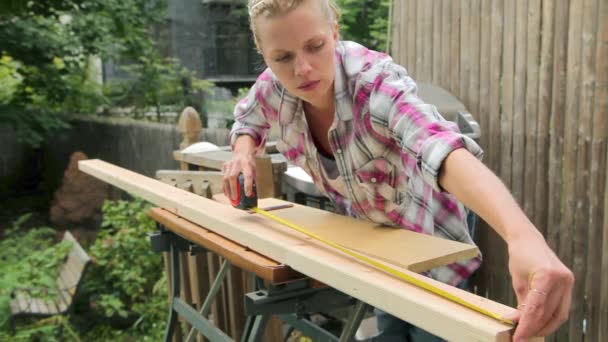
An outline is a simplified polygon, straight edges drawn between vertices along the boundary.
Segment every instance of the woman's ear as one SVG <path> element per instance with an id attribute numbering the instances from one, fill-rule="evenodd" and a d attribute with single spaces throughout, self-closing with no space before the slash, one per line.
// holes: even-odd
<path id="1" fill-rule="evenodd" d="M 333 37 L 335 42 L 337 42 L 340 38 L 339 24 L 338 21 L 334 21 L 333 26 Z"/>

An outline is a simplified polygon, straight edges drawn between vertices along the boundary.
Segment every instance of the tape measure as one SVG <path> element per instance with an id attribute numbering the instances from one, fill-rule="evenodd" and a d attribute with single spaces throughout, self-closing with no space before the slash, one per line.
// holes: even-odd
<path id="1" fill-rule="evenodd" d="M 240 192 L 244 192 L 244 180 L 241 175 L 238 179 L 238 197 L 240 202 L 233 201 L 233 206 L 243 209 L 250 210 L 301 233 L 322 243 L 338 250 L 364 263 L 372 266 L 420 288 L 424 289 L 430 292 L 499 321 L 507 324 L 514 325 L 514 321 L 504 318 L 501 314 L 493 312 L 477 305 L 469 302 L 451 293 L 424 281 L 398 270 L 377 261 L 324 238 L 299 226 L 281 218 L 267 211 L 257 207 L 257 196 L 255 190 L 253 195 L 248 198 L 241 195 Z"/>

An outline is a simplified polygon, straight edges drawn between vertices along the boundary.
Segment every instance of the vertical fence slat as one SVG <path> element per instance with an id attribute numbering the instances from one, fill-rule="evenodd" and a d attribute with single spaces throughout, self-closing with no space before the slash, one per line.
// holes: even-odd
<path id="1" fill-rule="evenodd" d="M 440 72 L 441 73 L 440 80 L 440 84 L 443 88 L 448 89 L 450 88 L 450 72 L 451 62 L 450 57 L 451 43 L 450 36 L 451 22 L 450 20 L 451 6 L 450 2 L 446 1 L 440 1 L 441 13 L 441 22 L 442 26 L 441 33 L 441 57 L 440 61 L 441 65 Z"/>
<path id="2" fill-rule="evenodd" d="M 481 21 L 479 29 L 480 33 L 480 48 L 479 71 L 480 87 L 479 91 L 480 95 L 479 102 L 479 113 L 474 117 L 484 120 L 479 120 L 481 131 L 481 146 L 486 151 L 484 162 L 488 167 L 492 168 L 491 161 L 491 156 L 494 151 L 489 151 L 490 145 L 489 141 L 492 135 L 490 131 L 490 122 L 493 114 L 490 110 L 490 89 L 491 85 L 490 81 L 491 65 L 490 67 L 491 46 L 490 42 L 492 31 L 492 1 L 481 1 Z M 475 241 L 481 246 L 487 246 L 491 228 L 481 221 L 476 230 Z M 473 281 L 475 284 L 475 292 L 482 295 L 486 294 L 487 284 L 484 278 L 484 270 L 483 267 Z M 488 264 L 488 256 L 486 252 L 486 264 Z"/>
<path id="3" fill-rule="evenodd" d="M 524 204 L 523 187 L 523 183 L 525 156 L 524 137 L 526 129 L 525 124 L 526 80 L 527 24 L 528 0 L 514 1 L 516 6 L 515 29 L 515 66 L 513 82 L 513 113 L 511 166 L 511 190 L 517 200 L 520 204 Z"/>
<path id="4" fill-rule="evenodd" d="M 397 61 L 405 61 L 405 55 L 402 47 L 406 42 L 403 35 L 407 31 L 401 27 L 405 22 L 401 20 L 394 20 L 397 18 L 401 18 L 401 14 L 402 6 L 405 0 L 401 1 L 392 1 L 392 18 L 389 18 L 392 26 L 390 29 L 391 31 L 391 39 L 387 46 L 390 55 Z"/>
<path id="5" fill-rule="evenodd" d="M 481 139 L 481 144 L 484 149 L 489 146 L 490 126 L 489 124 L 492 113 L 489 112 L 490 66 L 490 57 L 491 53 L 490 49 L 491 23 L 491 1 L 481 1 L 481 7 L 480 11 L 481 20 L 478 29 L 480 35 L 479 68 L 479 82 L 478 86 L 479 108 L 476 116 L 483 119 L 480 124 L 482 134 Z M 487 166 L 491 167 L 487 157 L 485 161 Z"/>
<path id="6" fill-rule="evenodd" d="M 548 226 L 547 228 L 548 170 L 549 153 L 546 152 L 550 142 L 549 137 L 549 119 L 551 108 L 551 104 L 553 73 L 553 40 L 555 0 L 542 0 L 542 17 L 539 80 L 537 131 L 537 139 L 536 154 L 537 158 L 536 167 L 536 177 L 535 190 L 536 194 L 534 223 L 546 237 Z"/>
<path id="7" fill-rule="evenodd" d="M 591 214 L 589 206 L 589 190 L 588 185 L 590 177 L 591 155 L 591 147 L 593 108 L 593 99 L 595 83 L 595 39 L 597 25 L 596 21 L 597 17 L 597 0 L 584 0 L 582 11 L 582 34 L 578 38 L 581 42 L 581 63 L 579 112 L 578 127 L 576 183 L 575 231 L 573 243 L 573 268 L 578 280 L 575 284 L 573 295 L 577 298 L 584 298 L 589 299 L 592 293 L 586 292 L 588 270 L 594 272 L 587 263 L 588 233 L 594 229 L 588 225 Z M 578 300 L 574 302 L 570 323 L 570 341 L 579 341 L 583 339 L 583 320 L 588 320 L 585 300 Z"/>
<path id="8" fill-rule="evenodd" d="M 442 25 L 443 27 L 441 12 L 441 0 L 431 0 L 432 10 L 432 15 L 429 19 L 432 23 L 432 32 L 433 36 L 432 45 L 432 68 L 431 66 L 432 83 L 438 85 L 440 84 L 441 70 L 441 56 L 442 48 L 441 43 Z"/>
<path id="9" fill-rule="evenodd" d="M 480 114 L 479 107 L 479 101 L 480 57 L 480 35 L 481 5 L 480 0 L 471 0 L 470 7 L 469 30 L 470 43 L 469 52 L 470 68 L 468 78 L 469 76 L 469 89 L 467 93 L 468 98 L 466 99 L 468 108 L 481 123 L 485 122 L 486 118 Z"/>
<path id="10" fill-rule="evenodd" d="M 500 106 L 501 82 L 500 78 L 501 74 L 503 34 L 503 23 L 504 17 L 503 12 L 504 0 L 492 0 L 491 26 L 490 31 L 492 44 L 490 54 L 490 61 L 489 108 L 488 112 L 489 118 L 489 139 L 489 146 L 486 150 L 486 154 L 489 159 L 490 166 L 494 171 L 498 171 L 500 166 L 501 142 L 501 123 Z M 483 269 L 483 281 L 478 283 L 482 287 L 482 291 L 491 298 L 502 301 L 503 297 L 500 293 L 505 286 L 494 286 L 494 284 L 501 284 L 496 275 L 497 271 L 495 265 L 503 265 L 506 261 L 506 252 L 499 249 L 489 248 L 485 248 L 485 263 Z M 493 230 L 486 226 L 487 238 L 483 247 L 500 245 L 503 243 L 500 238 Z"/>
<path id="11" fill-rule="evenodd" d="M 417 10 L 417 0 L 408 0 L 407 7 L 407 17 L 401 19 L 407 22 L 407 61 L 408 65 L 406 67 L 411 75 L 417 75 L 416 65 L 417 65 L 417 24 L 418 19 Z"/>
<path id="12" fill-rule="evenodd" d="M 422 53 L 423 60 L 422 61 L 422 74 L 418 71 L 418 77 L 422 76 L 422 80 L 425 82 L 432 82 L 433 51 L 433 7 L 431 1 L 422 1 L 423 13 L 422 19 L 423 23 L 423 30 L 421 36 L 423 37 L 422 48 L 423 48 Z"/>
<path id="13" fill-rule="evenodd" d="M 469 9 L 471 0 L 459 0 L 461 13 L 460 20 L 460 65 L 459 86 L 458 95 L 465 105 L 468 106 L 467 100 L 468 88 L 468 83 L 470 75 L 470 64 L 471 62 L 469 57 L 470 41 L 469 27 L 470 17 Z"/>
<path id="14" fill-rule="evenodd" d="M 538 162 L 536 153 L 537 141 L 538 109 L 538 92 L 540 48 L 539 49 L 540 37 L 541 0 L 528 0 L 527 45 L 526 80 L 525 135 L 525 150 L 523 186 L 524 194 L 524 210 L 531 219 L 535 217 L 535 204 L 537 195 L 535 187 L 536 183 L 536 163 Z"/>
<path id="15" fill-rule="evenodd" d="M 581 49 L 582 19 L 583 9 L 581 1 L 571 1 L 569 11 L 568 50 L 567 60 L 566 122 L 564 134 L 564 190 L 562 204 L 562 211 L 563 215 L 560 233 L 559 255 L 566 265 L 572 268 L 574 261 L 573 252 L 576 235 L 575 227 L 576 195 L 577 147 L 580 89 Z M 576 327 L 580 308 L 580 300 L 572 304 L 572 312 L 570 316 L 569 325 L 564 325 L 557 335 L 558 340 L 572 340 L 576 337 L 569 332 Z M 581 270 L 573 269 L 575 276 L 579 280 L 575 285 L 575 295 L 580 282 Z"/>
<path id="16" fill-rule="evenodd" d="M 514 89 L 513 81 L 515 68 L 514 64 L 515 56 L 515 20 L 516 14 L 515 7 L 516 1 L 504 1 L 504 21 L 503 62 L 501 82 L 502 86 L 501 103 L 501 136 L 502 140 L 501 151 L 501 170 L 500 175 L 503 181 L 510 189 L 511 181 L 511 173 L 512 161 L 511 157 L 512 141 L 512 124 Z"/>
<path id="17" fill-rule="evenodd" d="M 599 334 L 599 341 L 603 341 L 608 339 L 608 291 L 604 291 L 608 286 L 608 253 L 604 252 L 608 250 L 608 214 L 604 214 L 603 230 L 602 239 L 603 239 L 602 248 L 603 252 L 602 257 L 602 264 L 600 272 L 601 273 L 600 294 L 601 294 L 600 301 L 600 311 Z M 604 213 L 608 213 L 608 171 L 606 174 L 604 196 Z M 604 91 L 604 95 L 608 95 L 608 93 Z M 608 160 L 608 152 L 606 158 Z M 602 292 L 601 289 L 605 289 Z"/>
<path id="18" fill-rule="evenodd" d="M 491 29 L 490 27 L 492 45 L 490 53 L 490 61 L 489 110 L 488 115 L 490 115 L 489 144 L 493 150 L 489 153 L 489 159 L 491 167 L 494 171 L 498 173 L 500 169 L 501 140 L 500 133 L 500 121 L 501 115 L 500 96 L 501 92 L 500 79 L 502 55 L 503 33 L 503 10 L 504 2 L 501 0 L 492 0 Z"/>
<path id="19" fill-rule="evenodd" d="M 450 39 L 451 43 L 450 48 L 450 58 L 451 62 L 450 75 L 450 90 L 455 96 L 459 96 L 458 87 L 459 89 L 460 69 L 460 4 L 456 1 L 451 1 L 450 3 L 452 7 L 452 13 Z"/>
<path id="20" fill-rule="evenodd" d="M 549 190 L 548 226 L 547 239 L 550 246 L 556 251 L 559 245 L 561 225 L 561 216 L 562 173 L 563 139 L 565 122 L 566 70 L 568 19 L 568 10 L 569 4 L 565 1 L 555 1 L 555 8 L 554 25 L 555 29 L 554 38 L 553 86 L 552 95 L 550 127 Z"/>
<path id="21" fill-rule="evenodd" d="M 595 56 L 595 72 L 596 78 L 594 99 L 591 150 L 591 161 L 589 187 L 590 214 L 589 223 L 588 253 L 587 257 L 588 269 L 586 283 L 586 290 L 588 297 L 586 312 L 588 317 L 588 341 L 600 341 L 608 339 L 608 322 L 601 319 L 602 312 L 608 312 L 608 303 L 606 296 L 608 284 L 605 280 L 602 284 L 602 273 L 608 271 L 608 265 L 602 265 L 602 254 L 608 254 L 606 235 L 602 235 L 602 223 L 604 226 L 604 230 L 608 229 L 608 216 L 607 211 L 601 209 L 608 204 L 608 199 L 603 199 L 602 190 L 608 196 L 608 183 L 603 174 L 604 172 L 608 178 L 607 164 L 608 136 L 608 25 L 607 19 L 608 6 L 604 0 L 597 2 L 597 38 Z"/>
<path id="22" fill-rule="evenodd" d="M 414 73 L 416 80 L 420 81 L 424 81 L 423 58 L 424 58 L 423 53 L 425 41 L 424 40 L 425 38 L 423 33 L 424 31 L 424 24 L 425 20 L 424 11 L 424 2 L 415 1 L 416 5 L 416 23 L 415 31 L 416 29 L 415 59 L 416 60 L 415 67 L 415 73 Z"/>

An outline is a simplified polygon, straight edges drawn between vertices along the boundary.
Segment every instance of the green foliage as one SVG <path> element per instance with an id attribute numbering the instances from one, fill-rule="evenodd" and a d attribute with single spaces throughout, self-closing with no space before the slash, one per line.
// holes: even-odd
<path id="1" fill-rule="evenodd" d="M 131 77 L 124 79 L 111 80 L 105 88 L 106 95 L 110 98 L 113 106 L 132 107 L 136 118 L 140 117 L 152 106 L 157 116 L 155 120 L 160 121 L 160 116 L 163 106 L 173 106 L 179 108 L 194 104 L 192 99 L 207 91 L 214 85 L 210 82 L 200 79 L 191 71 L 181 66 L 177 59 L 163 58 L 153 52 L 150 56 L 138 56 L 137 63 L 129 64 L 121 67 Z"/>
<path id="2" fill-rule="evenodd" d="M 10 292 L 16 288 L 36 288 L 53 287 L 59 267 L 70 249 L 69 243 L 54 243 L 56 231 L 47 227 L 38 228 L 25 231 L 23 227 L 30 218 L 30 214 L 19 217 L 7 231 L 0 243 L 1 254 L 0 263 L 0 340 L 23 341 L 157 341 L 162 339 L 167 311 L 167 281 L 163 274 L 162 257 L 150 250 L 147 234 L 155 230 L 155 223 L 145 214 L 150 205 L 140 200 L 107 202 L 103 206 L 102 230 L 88 251 L 94 262 L 84 279 L 84 291 L 76 299 L 76 316 L 55 316 L 44 319 L 21 320 L 15 336 L 10 336 L 8 326 Z M 40 290 L 33 295 L 48 295 Z"/>
<path id="3" fill-rule="evenodd" d="M 32 289 L 32 295 L 44 298 L 54 295 L 49 289 L 54 289 L 60 266 L 65 259 L 71 247 L 69 242 L 55 243 L 54 239 L 56 231 L 48 227 L 35 228 L 26 231 L 21 227 L 32 215 L 26 214 L 15 220 L 12 227 L 8 229 L 0 243 L 1 256 L 0 264 L 0 340 L 8 339 L 8 319 L 10 315 L 9 305 L 11 292 L 16 289 Z M 63 321 L 53 322 L 47 320 L 36 322 L 19 328 L 18 334 L 10 339 L 17 341 L 27 341 L 38 339 L 49 341 L 59 341 L 60 328 L 67 323 Z M 69 326 L 62 330 L 71 331 Z"/>
<path id="4" fill-rule="evenodd" d="M 162 334 L 163 326 L 162 322 L 166 313 L 167 299 L 166 279 L 162 277 L 164 268 L 161 256 L 151 251 L 148 240 L 147 234 L 155 231 L 155 223 L 145 214 L 150 205 L 141 200 L 106 202 L 102 209 L 104 215 L 102 225 L 103 229 L 90 249 L 90 254 L 95 263 L 89 277 L 85 278 L 85 289 L 91 294 L 94 304 L 108 320 L 119 319 L 132 320 L 134 323 L 128 331 L 116 331 L 102 327 L 94 327 L 96 333 L 91 338 L 105 334 L 116 337 L 127 334 L 142 335 L 159 338 Z"/>
<path id="5" fill-rule="evenodd" d="M 338 5 L 342 8 L 342 16 L 340 22 L 342 37 L 346 40 L 351 40 L 359 43 L 373 50 L 382 51 L 386 51 L 386 40 L 387 34 L 388 16 L 390 0 L 337 0 Z"/>
<path id="6" fill-rule="evenodd" d="M 4 55 L 0 57 L 0 84 L 2 84 L 2 87 L 0 87 L 0 104 L 4 104 L 9 102 L 13 97 L 18 87 L 22 82 L 22 75 L 18 73 L 19 64 L 14 61 L 10 56 Z"/>
<path id="7" fill-rule="evenodd" d="M 13 1 L 2 3 L 0 13 L 0 40 L 2 44 L 0 53 L 9 55 L 17 61 L 22 79 L 7 101 L 0 101 L 0 123 L 5 122 L 15 127 L 21 139 L 35 146 L 41 143 L 44 133 L 67 127 L 61 114 L 93 113 L 100 106 L 108 103 L 99 85 L 91 75 L 91 55 L 103 58 L 125 58 L 134 60 L 139 56 L 149 56 L 157 51 L 149 31 L 152 26 L 162 21 L 166 7 L 165 1 L 134 0 L 79 0 Z"/>

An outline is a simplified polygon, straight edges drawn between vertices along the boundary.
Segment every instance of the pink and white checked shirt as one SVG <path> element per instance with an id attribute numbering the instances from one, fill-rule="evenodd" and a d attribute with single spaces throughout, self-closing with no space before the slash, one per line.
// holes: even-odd
<path id="1" fill-rule="evenodd" d="M 329 132 L 329 140 L 344 187 L 342 193 L 332 188 L 322 167 L 319 155 L 308 129 L 301 100 L 291 95 L 279 82 L 270 69 L 266 69 L 258 78 L 246 98 L 239 102 L 234 110 L 235 122 L 231 134 L 233 142 L 241 134 L 251 135 L 260 145 L 264 142 L 271 125 L 278 125 L 279 136 L 276 147 L 291 163 L 301 167 L 311 176 L 320 192 L 332 200 L 337 209 L 348 215 L 386 225 L 400 227 L 452 240 L 473 244 L 467 228 L 465 211 L 462 204 L 452 195 L 442 191 L 438 183 L 438 174 L 443 161 L 450 152 L 459 148 L 465 148 L 478 158 L 482 158 L 482 150 L 473 140 L 459 133 L 457 126 L 441 117 L 434 106 L 422 102 L 417 96 L 416 84 L 403 67 L 396 65 L 388 55 L 370 50 L 354 42 L 341 41 L 337 44 L 335 81 L 336 115 Z M 429 273 L 433 278 L 454 285 L 466 278 L 480 265 L 480 257 L 434 269 Z"/>

